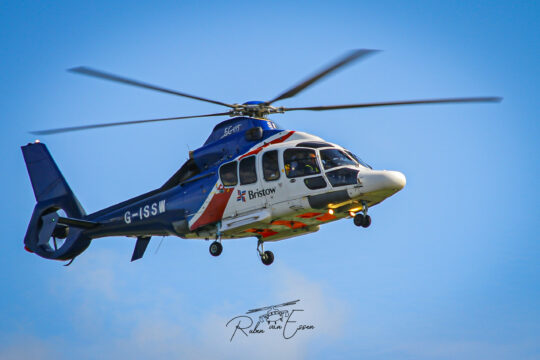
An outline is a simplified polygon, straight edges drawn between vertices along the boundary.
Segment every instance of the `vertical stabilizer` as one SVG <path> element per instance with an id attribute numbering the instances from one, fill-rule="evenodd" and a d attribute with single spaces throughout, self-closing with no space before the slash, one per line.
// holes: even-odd
<path id="1" fill-rule="evenodd" d="M 84 219 L 86 215 L 84 210 L 70 188 L 44 144 L 37 142 L 22 147 L 23 156 L 26 164 L 37 203 L 31 218 L 24 241 L 26 249 L 48 259 L 65 260 L 73 259 L 87 248 L 90 243 L 90 239 L 83 235 L 84 227 L 78 226 L 76 219 Z M 63 210 L 72 221 L 69 225 L 59 223 L 60 217 L 56 211 Z"/>

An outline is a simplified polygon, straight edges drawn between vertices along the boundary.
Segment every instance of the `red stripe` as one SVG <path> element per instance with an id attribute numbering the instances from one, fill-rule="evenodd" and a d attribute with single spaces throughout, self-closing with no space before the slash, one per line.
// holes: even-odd
<path id="1" fill-rule="evenodd" d="M 212 198 L 201 216 L 197 220 L 190 228 L 192 231 L 197 228 L 221 220 L 223 214 L 229 200 L 233 192 L 234 188 L 225 188 L 223 192 L 214 194 Z"/>
<path id="2" fill-rule="evenodd" d="M 241 156 L 239 159 L 243 159 L 243 158 L 251 155 L 258 154 L 262 149 L 271 145 L 283 142 L 289 138 L 291 136 L 292 136 L 295 131 L 290 131 L 289 133 L 283 136 L 273 140 L 272 141 L 261 146 Z"/>

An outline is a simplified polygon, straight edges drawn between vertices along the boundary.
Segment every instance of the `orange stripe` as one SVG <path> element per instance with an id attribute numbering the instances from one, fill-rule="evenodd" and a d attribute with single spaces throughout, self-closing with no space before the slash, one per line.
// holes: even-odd
<path id="1" fill-rule="evenodd" d="M 296 229 L 301 228 L 307 226 L 307 225 L 301 222 L 296 221 L 280 220 L 274 220 L 276 221 L 272 221 L 272 225 L 280 225 L 288 227 L 292 229 Z"/>
<path id="2" fill-rule="evenodd" d="M 336 216 L 327 213 L 321 216 L 316 218 L 317 220 L 322 221 L 327 221 L 331 220 L 336 219 Z"/>
<path id="3" fill-rule="evenodd" d="M 270 229 L 261 229 L 249 228 L 251 229 L 246 229 L 245 232 L 253 233 L 261 235 L 264 238 L 278 234 L 278 232 L 276 232 Z"/>
<path id="4" fill-rule="evenodd" d="M 306 218 L 310 218 L 321 215 L 323 213 L 310 212 L 308 213 L 306 213 L 298 215 L 296 217 L 308 219 Z"/>

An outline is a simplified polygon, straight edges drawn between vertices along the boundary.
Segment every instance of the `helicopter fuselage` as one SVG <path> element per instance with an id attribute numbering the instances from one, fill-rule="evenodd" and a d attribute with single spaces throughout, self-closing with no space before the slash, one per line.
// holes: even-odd
<path id="1" fill-rule="evenodd" d="M 291 130 L 282 130 L 271 120 L 241 117 L 225 121 L 217 125 L 204 146 L 190 153 L 190 159 L 160 188 L 91 214 L 86 215 L 57 168 L 44 145 L 35 143 L 22 147 L 38 202 L 31 220 L 25 240 L 26 249 L 46 258 L 62 260 L 72 259 L 85 249 L 93 239 L 111 236 L 129 236 L 138 238 L 133 260 L 141 257 L 151 236 L 173 236 L 198 239 L 230 239 L 254 237 L 263 242 L 280 240 L 317 231 L 321 225 L 362 213 L 366 216 L 368 208 L 378 204 L 404 187 L 406 178 L 400 172 L 373 170 L 348 150 L 310 134 Z M 67 218 L 56 214 L 61 209 L 67 213 Z M 65 239 L 58 248 L 57 237 Z"/>
<path id="2" fill-rule="evenodd" d="M 192 153 L 192 160 L 202 170 L 169 189 L 116 208 L 108 209 L 89 215 L 87 219 L 103 225 L 87 233 L 91 238 L 115 235 L 143 236 L 158 235 L 175 235 L 183 238 L 226 239 L 256 237 L 266 241 L 273 241 L 317 231 L 320 225 L 351 216 L 380 202 L 404 188 L 406 178 L 399 172 L 373 170 L 355 158 L 352 153 L 336 144 L 329 143 L 316 136 L 292 130 L 279 130 L 273 122 L 265 119 L 240 118 L 217 126 L 206 145 Z M 263 137 L 256 141 L 245 140 L 246 121 L 251 121 L 251 128 L 264 126 Z"/>

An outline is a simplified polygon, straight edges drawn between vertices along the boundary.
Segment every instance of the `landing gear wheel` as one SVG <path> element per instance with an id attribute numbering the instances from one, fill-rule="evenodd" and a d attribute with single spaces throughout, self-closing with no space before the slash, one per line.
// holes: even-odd
<path id="1" fill-rule="evenodd" d="M 362 225 L 361 226 L 365 228 L 369 227 L 371 224 L 371 217 L 369 215 L 365 215 L 364 217 L 364 221 Z"/>
<path id="2" fill-rule="evenodd" d="M 274 254 L 270 251 L 265 251 L 261 256 L 261 260 L 264 265 L 268 265 L 267 266 L 272 264 L 274 260 Z"/>
<path id="3" fill-rule="evenodd" d="M 209 250 L 210 254 L 215 257 L 219 256 L 222 252 L 223 248 L 222 244 L 219 242 L 215 241 L 210 245 Z"/>
<path id="4" fill-rule="evenodd" d="M 363 226 L 365 217 L 363 214 L 360 213 L 355 215 L 353 221 L 356 226 Z"/>
<path id="5" fill-rule="evenodd" d="M 353 220 L 355 225 L 357 226 L 361 226 L 365 228 L 369 227 L 371 224 L 371 218 L 369 215 L 365 215 L 360 213 L 356 215 L 355 216 Z"/>

